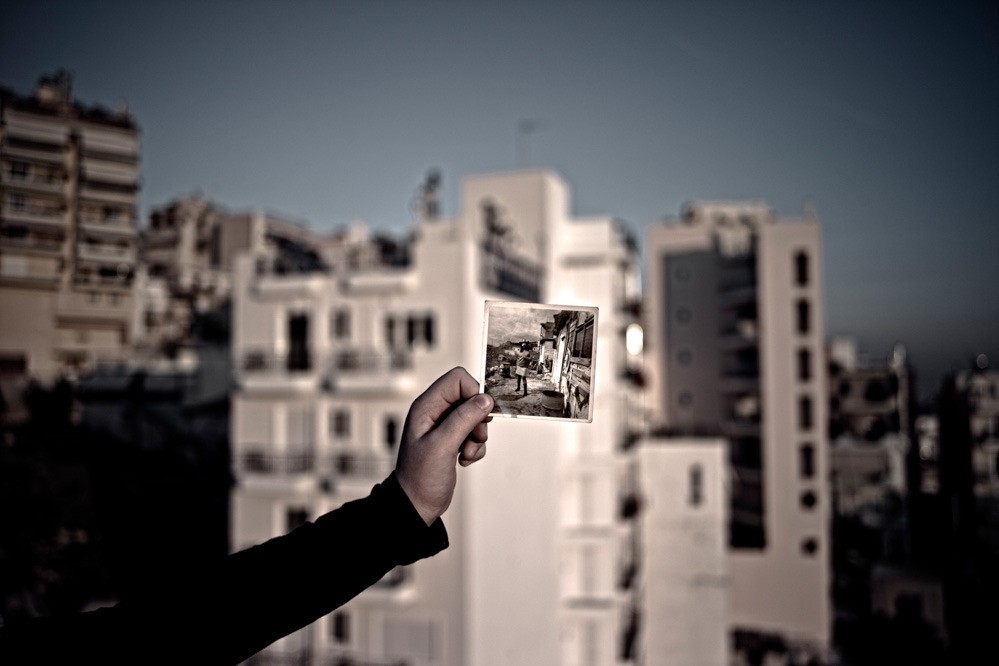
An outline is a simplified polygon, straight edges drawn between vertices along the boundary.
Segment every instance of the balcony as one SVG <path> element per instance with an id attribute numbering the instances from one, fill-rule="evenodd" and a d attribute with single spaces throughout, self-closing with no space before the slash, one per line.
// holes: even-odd
<path id="1" fill-rule="evenodd" d="M 338 392 L 367 394 L 408 393 L 416 390 L 412 356 L 407 352 L 385 352 L 355 349 L 342 351 L 335 355 L 332 372 L 332 380 L 333 390 Z"/>
<path id="2" fill-rule="evenodd" d="M 5 176 L 3 186 L 13 189 L 22 190 L 28 192 L 39 193 L 53 195 L 61 195 L 65 192 L 66 182 L 63 178 L 53 178 L 21 177 L 8 172 Z"/>
<path id="3" fill-rule="evenodd" d="M 129 220 L 122 218 L 117 220 L 87 219 L 81 218 L 80 223 L 81 229 L 89 233 L 94 233 L 99 235 L 120 237 L 125 236 L 133 238 L 138 235 L 137 231 L 133 225 Z"/>
<path id="4" fill-rule="evenodd" d="M 340 452 L 329 457 L 329 471 L 337 478 L 341 480 L 357 480 L 369 485 L 372 481 L 381 481 L 391 473 L 395 465 L 395 461 L 393 457 L 369 453 L 347 452 Z"/>
<path id="5" fill-rule="evenodd" d="M 28 253 L 46 254 L 55 255 L 61 254 L 63 246 L 63 240 L 60 238 L 42 237 L 27 234 L 22 236 L 6 235 L 0 235 L 0 245 L 3 249 L 18 250 Z"/>
<path id="6" fill-rule="evenodd" d="M 303 449 L 293 453 L 268 453 L 269 445 L 256 445 L 243 448 L 247 449 L 238 456 L 238 468 L 241 473 L 277 476 L 288 476 L 313 473 L 316 469 L 316 458 L 314 452 L 308 449 Z"/>
<path id="7" fill-rule="evenodd" d="M 80 198 L 100 202 L 107 202 L 134 206 L 136 199 L 136 192 L 123 189 L 110 189 L 86 185 L 80 188 L 79 194 Z"/>
<path id="8" fill-rule="evenodd" d="M 257 276 L 253 284 L 253 288 L 256 294 L 261 297 L 275 299 L 280 299 L 315 296 L 332 287 L 328 274 L 319 272 L 285 273 L 281 274 L 268 272 L 266 268 L 258 265 L 257 270 Z"/>
<path id="9" fill-rule="evenodd" d="M 131 320 L 133 300 L 129 294 L 113 293 L 108 295 L 101 292 L 91 293 L 76 291 L 63 291 L 58 294 L 56 305 L 56 315 L 65 318 L 93 319 L 105 321 L 112 321 L 124 324 Z M 93 300 L 95 295 L 99 297 L 98 301 Z"/>
<path id="10" fill-rule="evenodd" d="M 43 162 L 60 165 L 64 163 L 64 158 L 63 146 L 53 146 L 53 150 L 45 150 L 38 148 L 28 147 L 7 143 L 4 147 L 4 153 L 6 157 L 13 158 L 19 158 L 31 162 Z"/>
<path id="11" fill-rule="evenodd" d="M 29 207 L 15 208 L 6 204 L 2 209 L 2 217 L 5 222 L 15 223 L 46 230 L 64 229 L 66 218 L 64 212 L 60 210 L 49 210 Z"/>
<path id="12" fill-rule="evenodd" d="M 320 374 L 310 353 L 306 350 L 290 353 L 279 353 L 268 350 L 246 350 L 241 354 L 237 367 L 238 382 L 243 389 L 249 391 L 303 392 L 318 391 L 320 387 Z"/>
<path id="13" fill-rule="evenodd" d="M 98 263 L 113 264 L 123 263 L 134 264 L 137 259 L 135 248 L 130 246 L 122 247 L 118 245 L 112 244 L 78 243 L 77 248 L 77 255 L 79 260 L 84 261 L 90 261 Z"/>
<path id="14" fill-rule="evenodd" d="M 417 276 L 415 272 L 410 270 L 378 270 L 348 274 L 344 279 L 343 285 L 350 294 L 376 294 L 405 293 L 414 289 L 417 283 Z"/>

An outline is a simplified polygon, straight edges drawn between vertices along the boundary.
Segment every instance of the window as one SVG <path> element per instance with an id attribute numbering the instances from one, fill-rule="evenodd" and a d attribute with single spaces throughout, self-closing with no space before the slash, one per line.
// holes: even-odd
<path id="1" fill-rule="evenodd" d="M 289 507 L 286 514 L 286 531 L 289 532 L 308 521 L 308 510 L 301 507 Z"/>
<path id="2" fill-rule="evenodd" d="M 572 356 L 580 358 L 592 358 L 593 332 L 593 320 L 591 317 L 586 324 L 576 329 L 572 344 Z"/>
<path id="3" fill-rule="evenodd" d="M 690 350 L 686 349 L 681 349 L 677 354 L 677 360 L 680 365 L 686 366 L 690 364 L 692 360 L 692 354 Z"/>
<path id="4" fill-rule="evenodd" d="M 350 311 L 346 309 L 338 309 L 333 314 L 332 329 L 333 337 L 340 340 L 349 338 L 351 325 L 350 315 Z"/>
<path id="5" fill-rule="evenodd" d="M 802 507 L 808 510 L 812 509 L 816 506 L 817 502 L 817 498 L 814 492 L 810 491 L 807 491 L 801 494 L 800 500 Z"/>
<path id="6" fill-rule="evenodd" d="M 688 504 L 695 507 L 701 505 L 703 501 L 703 470 L 701 464 L 692 464 L 689 469 L 689 487 Z"/>
<path id="7" fill-rule="evenodd" d="M 27 179 L 29 167 L 27 163 L 18 161 L 11 162 L 11 164 L 9 173 L 12 180 L 25 180 Z"/>
<path id="8" fill-rule="evenodd" d="M 394 416 L 388 416 L 385 421 L 385 445 L 389 451 L 394 451 L 398 438 L 398 419 Z"/>
<path id="9" fill-rule="evenodd" d="M 802 444 L 799 449 L 799 470 L 800 476 L 804 479 L 810 479 L 814 477 L 815 473 L 815 467 L 814 446 L 810 444 Z"/>
<path id="10" fill-rule="evenodd" d="M 681 391 L 678 396 L 678 403 L 681 407 L 688 408 L 692 405 L 693 401 L 693 395 L 688 391 Z"/>
<path id="11" fill-rule="evenodd" d="M 802 553 L 807 556 L 814 556 L 818 550 L 819 545 L 817 539 L 811 537 L 803 540 L 801 547 Z"/>
<path id="12" fill-rule="evenodd" d="M 797 356 L 797 363 L 798 377 L 799 381 L 805 382 L 811 380 L 811 352 L 807 349 L 799 349 Z"/>
<path id="13" fill-rule="evenodd" d="M 350 412 L 346 410 L 338 409 L 331 412 L 330 431 L 335 438 L 346 438 L 350 436 L 351 423 L 350 422 Z"/>
<path id="14" fill-rule="evenodd" d="M 799 334 L 807 334 L 810 330 L 810 303 L 806 300 L 802 299 L 797 301 L 796 308 L 796 327 Z"/>
<path id="15" fill-rule="evenodd" d="M 385 320 L 385 334 L 386 342 L 389 347 L 393 347 L 395 343 L 395 333 L 396 323 L 394 317 L 388 316 Z"/>
<path id="16" fill-rule="evenodd" d="M 428 346 L 433 346 L 435 334 L 435 323 L 433 315 L 427 315 L 423 321 L 423 337 Z"/>
<path id="17" fill-rule="evenodd" d="M 675 317 L 677 322 L 681 324 L 685 324 L 689 323 L 692 318 L 692 314 L 689 308 L 685 307 L 681 307 L 676 310 Z"/>
<path id="18" fill-rule="evenodd" d="M 806 252 L 800 251 L 794 256 L 795 272 L 795 283 L 799 286 L 806 286 L 809 281 L 809 258 Z"/>
<path id="19" fill-rule="evenodd" d="M 101 294 L 95 291 L 91 291 L 87 293 L 88 301 L 89 303 L 94 304 L 99 303 Z"/>
<path id="20" fill-rule="evenodd" d="M 412 316 L 407 317 L 407 343 L 409 347 L 413 346 L 417 337 L 416 334 L 417 320 Z"/>
<path id="21" fill-rule="evenodd" d="M 799 428 L 804 431 L 809 431 L 813 426 L 813 404 L 811 398 L 807 396 L 803 396 L 799 398 Z"/>
<path id="22" fill-rule="evenodd" d="M 24 195 L 20 194 L 9 194 L 7 200 L 10 209 L 14 211 L 23 211 L 26 207 L 26 199 Z"/>
<path id="23" fill-rule="evenodd" d="M 348 613 L 344 611 L 338 611 L 333 613 L 330 624 L 331 628 L 331 634 L 334 641 L 339 644 L 349 643 L 350 639 L 350 617 Z"/>

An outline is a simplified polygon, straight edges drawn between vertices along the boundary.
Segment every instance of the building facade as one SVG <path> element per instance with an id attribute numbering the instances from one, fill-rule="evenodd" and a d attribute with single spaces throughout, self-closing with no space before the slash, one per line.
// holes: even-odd
<path id="1" fill-rule="evenodd" d="M 311 272 L 280 272 L 253 254 L 237 260 L 233 283 L 233 356 L 237 381 L 232 417 L 232 448 L 239 482 L 233 496 L 233 546 L 239 549 L 274 536 L 363 494 L 391 471 L 410 401 L 442 373 L 458 364 L 479 376 L 483 365 L 482 326 L 485 300 L 526 300 L 600 307 L 592 423 L 584 425 L 496 418 L 490 426 L 489 463 L 462 470 L 454 500 L 445 517 L 451 546 L 438 556 L 393 572 L 332 615 L 270 647 L 261 658 L 293 660 L 302 656 L 367 664 L 411 663 L 415 666 L 537 664 L 583 665 L 634 663 L 638 622 L 633 569 L 634 498 L 626 492 L 629 471 L 628 432 L 641 420 L 639 390 L 628 377 L 624 333 L 633 318 L 624 304 L 637 298 L 635 247 L 614 219 L 571 219 L 568 189 L 558 176 L 545 170 L 471 177 L 462 182 L 460 212 L 453 218 L 441 218 L 438 206 L 423 205 L 412 243 L 404 248 L 373 239 L 340 256 L 357 259 Z"/>
<path id="2" fill-rule="evenodd" d="M 45 382 L 92 367 L 99 360 L 123 358 L 130 340 L 133 305 L 133 279 L 137 262 L 136 197 L 139 184 L 139 130 L 130 112 L 83 105 L 73 99 L 69 75 L 64 72 L 42 78 L 32 96 L 24 96 L 3 90 L 0 112 L 0 312 L 18 314 L 0 319 L 0 367 L 5 378 L 32 376 Z"/>
<path id="3" fill-rule="evenodd" d="M 829 495 L 827 481 L 827 400 L 819 224 L 811 215 L 799 220 L 777 219 L 770 207 L 757 203 L 697 202 L 686 206 L 680 218 L 647 230 L 644 294 L 646 367 L 649 378 L 649 409 L 657 428 L 665 434 L 722 436 L 729 441 L 730 485 L 729 541 L 729 614 L 738 650 L 778 636 L 782 643 L 824 653 L 831 637 L 830 586 Z"/>

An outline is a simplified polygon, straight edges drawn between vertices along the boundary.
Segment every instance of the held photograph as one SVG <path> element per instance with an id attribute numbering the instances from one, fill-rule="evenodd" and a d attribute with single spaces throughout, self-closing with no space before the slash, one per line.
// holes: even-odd
<path id="1" fill-rule="evenodd" d="M 593 307 L 499 301 L 487 301 L 485 305 L 481 377 L 483 392 L 489 393 L 494 399 L 493 415 L 521 418 L 584 422 L 592 422 L 594 399 L 594 379 L 598 309 Z"/>

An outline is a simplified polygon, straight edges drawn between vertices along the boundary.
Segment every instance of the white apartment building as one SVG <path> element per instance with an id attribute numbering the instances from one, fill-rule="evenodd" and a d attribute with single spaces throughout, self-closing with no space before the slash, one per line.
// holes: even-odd
<path id="1" fill-rule="evenodd" d="M 829 492 L 827 482 L 827 390 L 823 332 L 822 271 L 818 221 L 809 215 L 799 220 L 777 220 L 771 208 L 758 203 L 698 202 L 686 206 L 679 220 L 648 228 L 644 293 L 646 367 L 649 373 L 649 414 L 663 433 L 684 436 L 694 434 L 726 437 L 730 445 L 729 615 L 737 649 L 744 637 L 780 635 L 787 643 L 825 652 L 830 638 L 830 577 Z"/>
<path id="2" fill-rule="evenodd" d="M 442 554 L 395 572 L 313 627 L 279 641 L 260 657 L 271 660 L 296 659 L 306 654 L 329 663 L 387 664 L 402 662 L 416 666 L 598 665 L 634 663 L 636 632 L 634 518 L 628 434 L 641 425 L 640 396 L 628 373 L 625 331 L 634 318 L 626 306 L 638 297 L 634 246 L 614 219 L 572 219 L 568 187 L 555 173 L 536 170 L 467 178 L 461 185 L 460 210 L 453 219 L 440 218 L 436 202 L 424 202 L 407 262 L 396 260 L 405 252 L 381 252 L 382 262 L 338 263 L 334 270 L 278 274 L 265 256 L 239 258 L 233 277 L 233 354 L 238 388 L 233 398 L 231 441 L 239 481 L 233 497 L 232 544 L 237 549 L 271 538 L 350 499 L 364 495 L 392 470 L 404 419 L 412 399 L 448 368 L 461 364 L 478 377 L 482 362 L 482 322 L 485 300 L 523 300 L 600 307 L 592 424 L 496 419 L 490 425 L 489 455 L 484 462 L 461 472 L 455 498 L 445 517 L 451 544 Z"/>
<path id="3" fill-rule="evenodd" d="M 642 499 L 637 540 L 641 545 L 642 566 L 639 579 L 641 619 L 646 629 L 641 632 L 641 649 L 639 661 L 644 666 L 664 666 L 675 664 L 690 666 L 717 666 L 731 663 L 728 614 L 727 518 L 729 509 L 727 492 L 728 459 L 727 444 L 722 438 L 678 438 L 643 438 L 636 447 L 636 462 Z"/>
<path id="4" fill-rule="evenodd" d="M 31 97 L 4 91 L 0 95 L 0 313 L 0 380 L 30 376 L 46 381 L 93 366 L 98 360 L 123 358 L 129 342 L 133 303 L 133 279 L 136 263 L 136 195 L 138 187 L 138 127 L 129 112 L 81 105 L 73 99 L 69 75 L 64 72 L 42 78 Z"/>

